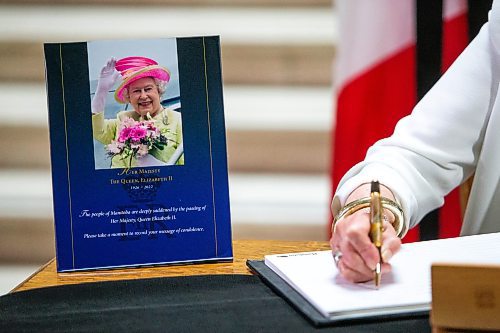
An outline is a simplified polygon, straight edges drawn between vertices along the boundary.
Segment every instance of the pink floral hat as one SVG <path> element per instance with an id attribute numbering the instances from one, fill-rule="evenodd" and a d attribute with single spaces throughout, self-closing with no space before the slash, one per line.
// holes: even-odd
<path id="1" fill-rule="evenodd" d="M 123 104 L 127 103 L 124 93 L 128 85 L 137 80 L 146 77 L 152 77 L 167 82 L 170 80 L 170 73 L 167 68 L 158 65 L 156 61 L 145 57 L 135 56 L 123 58 L 117 61 L 115 65 L 116 70 L 120 72 L 122 77 L 123 81 L 115 92 L 115 97 L 116 101 Z"/>

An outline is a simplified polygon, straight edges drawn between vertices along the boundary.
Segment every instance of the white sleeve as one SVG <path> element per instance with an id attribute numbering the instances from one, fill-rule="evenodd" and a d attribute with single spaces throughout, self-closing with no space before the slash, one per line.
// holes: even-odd
<path id="1" fill-rule="evenodd" d="M 490 43 L 489 24 L 485 24 L 477 36 L 436 84 L 417 105 L 411 114 L 399 121 L 392 136 L 379 141 L 368 150 L 365 160 L 352 168 L 341 180 L 332 204 L 332 210 L 335 215 L 350 194 L 358 185 L 377 179 L 392 190 L 403 208 L 406 221 L 412 228 L 429 212 L 443 204 L 444 196 L 461 183 L 474 171 L 483 140 L 484 128 L 489 116 L 491 95 L 496 96 L 496 86 L 492 84 L 492 62 L 490 52 Z"/>

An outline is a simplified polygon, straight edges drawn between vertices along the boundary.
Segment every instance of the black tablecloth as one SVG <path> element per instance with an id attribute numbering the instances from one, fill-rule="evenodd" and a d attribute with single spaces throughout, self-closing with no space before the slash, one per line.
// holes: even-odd
<path id="1" fill-rule="evenodd" d="M 44 288 L 12 293 L 0 297 L 0 332 L 200 332 L 311 332 L 316 331 L 337 332 L 430 332 L 428 318 L 422 318 L 402 320 L 383 320 L 345 324 L 326 328 L 316 328 L 270 289 L 256 276 L 243 275 L 208 275 L 200 276 L 144 279 L 91 283 Z"/>

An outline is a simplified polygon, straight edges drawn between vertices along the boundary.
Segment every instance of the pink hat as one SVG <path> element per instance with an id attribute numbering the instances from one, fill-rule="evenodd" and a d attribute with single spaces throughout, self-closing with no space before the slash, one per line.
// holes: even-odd
<path id="1" fill-rule="evenodd" d="M 151 59 L 144 57 L 132 56 L 134 57 L 128 57 L 118 60 L 115 65 L 116 70 L 120 72 L 123 79 L 123 81 L 115 92 L 115 97 L 116 101 L 123 104 L 127 103 L 124 93 L 125 88 L 134 81 L 146 77 L 152 77 L 167 82 L 170 80 L 170 73 L 166 67 L 159 66 L 157 62 Z"/>

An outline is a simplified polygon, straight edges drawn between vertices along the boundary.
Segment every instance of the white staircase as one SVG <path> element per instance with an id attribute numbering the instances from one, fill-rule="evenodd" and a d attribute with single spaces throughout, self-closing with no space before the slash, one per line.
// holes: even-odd
<path id="1" fill-rule="evenodd" d="M 330 190 L 328 174 L 330 154 L 330 131 L 333 121 L 331 80 L 335 40 L 335 15 L 329 0 L 263 0 L 215 1 L 147 0 L 139 7 L 126 0 L 85 1 L 15 0 L 0 3 L 0 100 L 4 101 L 0 125 L 0 262 L 22 262 L 41 263 L 54 256 L 52 201 L 46 101 L 44 80 L 43 42 L 78 41 L 115 38 L 148 38 L 199 35 L 221 35 L 226 120 L 230 179 L 231 208 L 234 238 L 306 240 L 326 240 Z"/>

